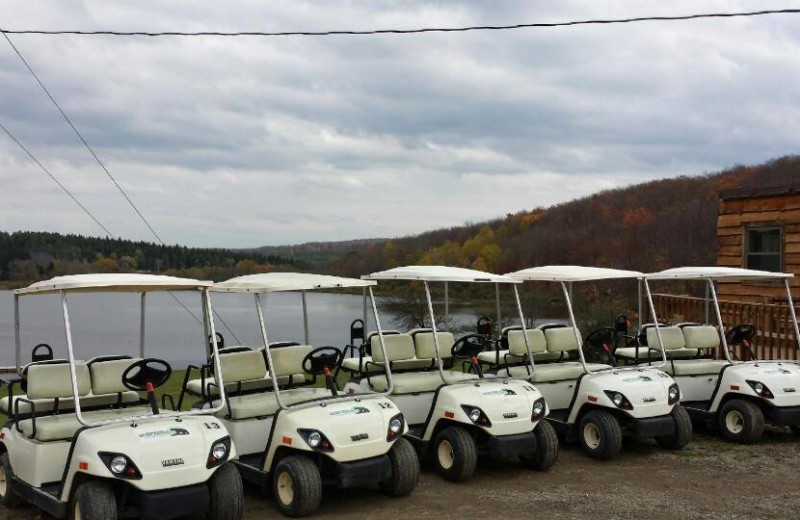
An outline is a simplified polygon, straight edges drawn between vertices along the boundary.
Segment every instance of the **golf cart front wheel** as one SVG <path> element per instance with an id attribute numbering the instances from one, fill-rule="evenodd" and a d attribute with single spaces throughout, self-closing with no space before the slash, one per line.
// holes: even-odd
<path id="1" fill-rule="evenodd" d="M 693 431 L 691 419 L 687 411 L 680 405 L 675 405 L 671 413 L 674 425 L 674 433 L 667 435 L 654 438 L 660 447 L 667 449 L 683 449 L 690 441 L 692 437 Z"/>
<path id="2" fill-rule="evenodd" d="M 72 504 L 70 518 L 73 520 L 116 520 L 118 517 L 115 496 L 112 487 L 105 482 L 97 481 L 89 481 L 79 485 L 75 492 Z"/>
<path id="3" fill-rule="evenodd" d="M 240 474 L 232 463 L 226 463 L 217 469 L 209 481 L 208 485 L 210 500 L 209 509 L 206 515 L 207 520 L 240 520 L 244 514 L 244 498 L 243 487 Z"/>
<path id="4" fill-rule="evenodd" d="M 440 475 L 448 481 L 459 482 L 467 480 L 473 476 L 477 465 L 477 449 L 474 438 L 464 429 L 460 427 L 446 427 L 436 436 L 434 446 L 434 454 L 435 468 Z"/>
<path id="5" fill-rule="evenodd" d="M 719 427 L 722 434 L 727 440 L 745 444 L 753 443 L 757 441 L 762 437 L 765 425 L 765 419 L 762 411 L 758 406 L 751 402 L 739 399 L 734 399 L 727 402 L 722 408 L 719 413 Z"/>
<path id="6" fill-rule="evenodd" d="M 612 458 L 622 449 L 622 431 L 618 421 L 611 413 L 603 410 L 593 410 L 588 412 L 583 416 L 578 425 L 578 436 L 582 449 L 588 456 L 600 460 L 608 460 Z"/>
<path id="7" fill-rule="evenodd" d="M 521 462 L 524 467 L 541 471 L 547 470 L 557 461 L 559 449 L 559 441 L 555 430 L 551 424 L 545 420 L 539 422 L 534 431 L 537 443 L 536 448 L 536 452 L 528 455 L 523 455 L 519 457 Z"/>
<path id="8" fill-rule="evenodd" d="M 410 442 L 403 438 L 397 440 L 388 454 L 391 464 L 391 476 L 386 480 L 379 482 L 379 487 L 383 493 L 390 496 L 397 497 L 405 496 L 411 493 L 417 485 L 419 477 L 419 461 L 416 452 Z"/>
<path id="9" fill-rule="evenodd" d="M 12 508 L 20 506 L 23 502 L 13 491 L 13 482 L 12 478 L 13 474 L 8 454 L 7 452 L 0 455 L 0 504 L 8 508 Z"/>
<path id="10" fill-rule="evenodd" d="M 317 511 L 321 502 L 322 490 L 322 484 L 320 472 L 313 460 L 305 456 L 299 455 L 292 455 L 283 459 L 277 464 L 273 477 L 273 488 L 275 499 L 280 510 L 286 515 L 292 517 L 301 517 L 310 515 Z"/>

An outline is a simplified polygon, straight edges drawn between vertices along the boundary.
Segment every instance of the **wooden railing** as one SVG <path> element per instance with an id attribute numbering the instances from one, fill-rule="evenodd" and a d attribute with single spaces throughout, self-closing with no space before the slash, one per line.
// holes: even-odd
<path id="1" fill-rule="evenodd" d="M 726 330 L 738 324 L 752 324 L 757 328 L 752 347 L 758 359 L 780 359 L 797 360 L 799 356 L 790 311 L 788 305 L 749 303 L 722 300 L 719 305 Z M 658 294 L 654 294 L 653 298 L 659 321 L 672 323 L 685 322 L 706 322 L 706 302 L 704 298 Z M 717 321 L 713 303 L 709 302 L 708 311 L 709 323 L 716 325 Z M 742 352 L 736 352 L 742 359 Z"/>

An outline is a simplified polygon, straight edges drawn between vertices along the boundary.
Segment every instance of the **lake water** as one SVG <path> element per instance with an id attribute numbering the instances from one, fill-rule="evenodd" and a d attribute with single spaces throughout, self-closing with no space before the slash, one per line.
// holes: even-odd
<path id="1" fill-rule="evenodd" d="M 68 299 L 74 349 L 77 359 L 88 359 L 100 355 L 121 354 L 137 356 L 139 351 L 139 328 L 140 298 L 138 294 L 69 294 Z M 189 363 L 205 362 L 205 340 L 202 326 L 167 293 L 151 293 L 147 295 L 146 355 L 167 360 L 178 369 Z M 310 344 L 317 346 L 330 345 L 340 347 L 349 343 L 349 325 L 355 319 L 363 316 L 362 297 L 358 295 L 308 292 L 307 296 L 309 320 Z M 56 358 L 66 357 L 66 342 L 59 295 L 34 295 L 20 298 L 22 364 L 29 362 L 32 346 L 47 342 L 53 349 Z M 245 294 L 212 294 L 212 304 L 238 338 L 237 342 L 219 320 L 215 320 L 216 329 L 225 336 L 226 345 L 243 344 L 251 346 L 262 345 L 253 296 Z M 262 298 L 270 341 L 288 340 L 302 342 L 304 338 L 301 293 L 274 293 Z M 13 292 L 0 290 L 0 366 L 14 366 Z M 175 292 L 176 296 L 198 317 L 202 316 L 200 294 Z M 474 323 L 475 317 L 467 311 L 454 315 L 454 322 Z M 394 316 L 382 312 L 381 319 L 383 328 L 395 328 Z M 374 326 L 370 311 L 368 329 L 373 330 Z"/>

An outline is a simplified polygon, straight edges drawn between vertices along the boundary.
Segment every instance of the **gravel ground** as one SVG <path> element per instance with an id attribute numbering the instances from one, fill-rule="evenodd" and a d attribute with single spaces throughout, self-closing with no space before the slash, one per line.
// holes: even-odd
<path id="1" fill-rule="evenodd" d="M 403 499 L 390 499 L 371 489 L 340 491 L 327 489 L 317 518 L 344 519 L 356 514 L 361 518 L 556 518 L 560 519 L 645 518 L 705 519 L 712 518 L 800 518 L 800 480 L 796 474 L 800 463 L 800 440 L 786 431 L 772 429 L 758 445 L 744 446 L 725 443 L 710 432 L 698 431 L 689 447 L 679 452 L 662 451 L 651 441 L 626 440 L 623 452 L 611 462 L 598 462 L 586 458 L 575 445 L 562 448 L 558 462 L 550 471 L 542 473 L 525 470 L 513 462 L 482 460 L 475 478 L 465 483 L 453 484 L 440 480 L 429 463 L 424 463 L 419 486 L 411 496 Z M 272 500 L 246 488 L 247 519 L 280 518 Z M 33 507 L 12 511 L 0 509 L 0 518 L 14 520 L 43 518 Z"/>

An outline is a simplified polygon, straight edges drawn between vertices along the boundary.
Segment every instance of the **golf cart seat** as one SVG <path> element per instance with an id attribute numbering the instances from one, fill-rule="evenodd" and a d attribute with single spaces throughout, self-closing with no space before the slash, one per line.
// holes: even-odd
<path id="1" fill-rule="evenodd" d="M 432 329 L 424 328 L 410 330 L 409 332 L 414 342 L 416 358 L 420 359 L 429 360 L 434 367 L 437 363 L 434 336 Z M 437 331 L 436 338 L 438 340 L 440 356 L 446 367 L 452 359 L 452 348 L 455 343 L 455 338 L 451 332 L 443 331 Z"/>
<path id="2" fill-rule="evenodd" d="M 438 370 L 429 371 L 407 372 L 396 374 L 392 373 L 392 378 L 394 386 L 393 390 L 393 394 L 411 394 L 429 392 L 433 392 L 438 388 L 444 384 Z M 388 388 L 387 380 L 385 375 L 377 375 L 368 377 L 370 387 L 374 390 L 380 392 L 386 391 Z M 467 380 L 478 379 L 478 375 L 449 370 L 444 373 L 449 382 L 455 382 Z"/>
<path id="3" fill-rule="evenodd" d="M 91 360 L 84 365 L 89 368 L 91 385 L 90 392 L 81 398 L 81 408 L 87 410 L 108 407 L 119 407 L 139 403 L 141 399 L 138 393 L 124 387 L 121 380 L 122 372 L 130 365 L 139 360 L 125 356 L 101 356 Z M 0 411 L 8 416 L 14 413 L 16 402 L 19 401 L 17 411 L 22 414 L 30 413 L 32 409 L 29 400 L 32 400 L 37 414 L 41 412 L 52 412 L 56 410 L 56 398 L 33 399 L 29 395 L 22 395 L 5 396 L 0 401 Z M 67 360 L 58 359 L 30 363 L 20 371 L 27 388 L 31 369 L 36 366 L 49 365 L 69 366 Z M 68 397 L 58 398 L 58 410 L 67 410 L 75 408 L 71 390 Z"/>
<path id="4" fill-rule="evenodd" d="M 430 358 L 421 359 L 417 357 L 414 340 L 410 334 L 406 333 L 384 335 L 383 338 L 388 360 L 393 371 L 398 371 L 417 370 L 427 368 L 435 367 L 434 359 Z M 369 343 L 372 353 L 372 360 L 363 362 L 367 372 L 375 372 L 374 367 L 383 372 L 383 366 L 384 360 L 380 345 L 380 336 L 375 334 L 370 337 Z"/>
<path id="5" fill-rule="evenodd" d="M 501 346 L 506 346 L 498 351 L 487 351 L 479 353 L 477 357 L 480 362 L 492 365 L 517 364 L 523 361 L 527 353 L 523 332 L 521 326 L 511 326 L 503 329 L 501 337 Z M 537 328 L 527 330 L 528 339 L 535 362 L 545 362 L 557 360 L 561 357 L 561 352 L 547 352 L 546 343 L 543 329 Z"/>
<path id="6" fill-rule="evenodd" d="M 249 419 L 274 415 L 278 412 L 279 406 L 275 393 L 270 391 L 231 397 L 228 401 L 230 408 L 229 412 L 232 419 L 237 420 Z M 291 389 L 280 392 L 282 402 L 286 405 L 290 405 L 315 399 L 319 399 L 331 396 L 331 391 L 325 388 L 318 388 L 308 387 Z"/>
<path id="7" fill-rule="evenodd" d="M 688 376 L 717 375 L 721 371 L 723 367 L 730 364 L 727 360 L 697 359 L 686 359 L 682 360 L 672 360 L 663 368 L 664 372 L 672 376 Z"/>
<path id="8" fill-rule="evenodd" d="M 374 358 L 366 353 L 366 346 L 371 345 L 371 339 L 378 334 L 376 331 L 371 331 L 366 337 L 364 343 L 357 348 L 358 356 L 348 357 L 344 358 L 341 364 L 341 369 L 353 374 L 364 373 L 368 370 L 371 372 L 383 372 L 383 367 L 376 363 L 372 363 Z M 383 330 L 384 337 L 385 336 L 401 333 L 396 330 Z M 367 367 L 367 362 L 370 365 Z M 351 348 L 350 350 L 355 350 Z"/>
<path id="9" fill-rule="evenodd" d="M 634 360 L 652 360 L 661 359 L 662 355 L 658 347 L 659 343 L 656 329 L 652 324 L 648 324 L 642 329 L 645 331 L 646 345 L 634 347 L 627 347 L 617 348 L 614 352 L 614 356 L 619 359 Z M 665 326 L 659 328 L 667 358 L 672 359 L 690 359 L 698 356 L 699 350 L 695 348 L 688 348 L 684 336 L 683 329 L 677 326 Z"/>

